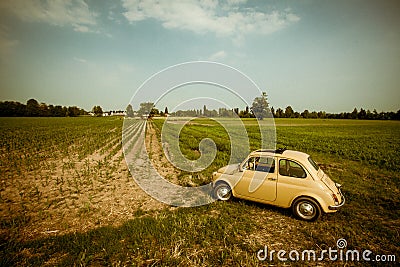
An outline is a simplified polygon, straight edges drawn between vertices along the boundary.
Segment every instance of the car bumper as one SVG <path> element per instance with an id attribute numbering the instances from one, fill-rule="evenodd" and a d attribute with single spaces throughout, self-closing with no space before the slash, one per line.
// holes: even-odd
<path id="1" fill-rule="evenodd" d="M 340 187 L 338 185 L 338 190 L 341 197 L 341 203 L 337 205 L 332 205 L 328 207 L 330 211 L 331 210 L 337 210 L 345 204 L 345 198 L 342 192 L 341 191 Z"/>

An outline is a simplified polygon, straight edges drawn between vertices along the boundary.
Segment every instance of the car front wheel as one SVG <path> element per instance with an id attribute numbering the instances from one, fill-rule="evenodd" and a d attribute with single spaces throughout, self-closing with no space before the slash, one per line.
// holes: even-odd
<path id="1" fill-rule="evenodd" d="M 294 202 L 292 206 L 293 213 L 299 218 L 303 220 L 310 221 L 314 221 L 318 219 L 320 217 L 321 213 L 321 209 L 318 203 L 313 199 L 305 197 L 301 197 Z"/>
<path id="2" fill-rule="evenodd" d="M 217 199 L 223 201 L 227 201 L 232 198 L 232 193 L 231 189 L 229 185 L 225 183 L 220 183 L 216 185 L 214 189 L 214 194 L 216 198 Z"/>

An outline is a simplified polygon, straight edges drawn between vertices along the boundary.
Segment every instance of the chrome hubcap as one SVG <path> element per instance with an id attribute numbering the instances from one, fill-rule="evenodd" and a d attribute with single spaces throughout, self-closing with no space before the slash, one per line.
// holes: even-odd
<path id="1" fill-rule="evenodd" d="M 307 216 L 312 216 L 314 212 L 314 208 L 311 204 L 307 203 L 301 203 L 299 206 L 299 210 L 302 215 Z"/>
<path id="2" fill-rule="evenodd" d="M 218 195 L 219 199 L 224 200 L 228 198 L 229 198 L 229 196 L 230 190 L 227 188 L 225 187 L 223 187 L 218 190 Z"/>

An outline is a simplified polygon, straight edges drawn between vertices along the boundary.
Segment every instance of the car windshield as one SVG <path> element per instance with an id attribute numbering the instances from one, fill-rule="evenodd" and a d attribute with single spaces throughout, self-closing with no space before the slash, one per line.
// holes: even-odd
<path id="1" fill-rule="evenodd" d="M 317 163 L 310 157 L 308 157 L 308 160 L 310 163 L 315 169 L 317 172 L 319 169 L 319 167 Z"/>

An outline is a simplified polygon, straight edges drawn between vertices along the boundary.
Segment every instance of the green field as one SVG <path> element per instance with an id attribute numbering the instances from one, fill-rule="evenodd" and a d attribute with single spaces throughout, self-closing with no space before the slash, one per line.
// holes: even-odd
<path id="1" fill-rule="evenodd" d="M 175 208 L 159 203 L 144 193 L 133 181 L 127 169 L 121 149 L 122 118 L 1 118 L 0 195 L 1 218 L 0 227 L 0 266 L 50 265 L 117 266 L 133 265 L 248 266 L 276 264 L 338 266 L 359 264 L 355 262 L 333 261 L 311 262 L 279 262 L 275 257 L 273 261 L 260 262 L 255 254 L 266 245 L 269 250 L 322 250 L 335 247 L 339 237 L 347 240 L 347 249 L 371 250 L 374 254 L 395 255 L 398 263 L 400 255 L 400 203 L 399 196 L 400 162 L 400 122 L 391 121 L 276 119 L 277 146 L 304 151 L 311 155 L 334 180 L 342 184 L 347 203 L 338 213 L 326 215 L 314 223 L 299 221 L 287 210 L 240 200 L 221 202 L 194 208 Z M 218 149 L 214 162 L 206 170 L 194 174 L 176 170 L 172 178 L 180 185 L 199 185 L 208 183 L 212 172 L 228 163 L 231 150 L 227 133 L 217 122 L 207 119 L 198 119 L 184 127 L 178 138 L 181 150 L 190 160 L 199 158 L 198 144 L 205 137 L 213 139 Z M 251 149 L 258 149 L 260 133 L 255 120 L 242 120 L 248 133 Z M 154 128 L 158 140 L 164 120 L 156 119 L 147 123 Z M 153 160 L 161 160 L 162 156 L 151 153 Z M 152 140 L 151 147 L 161 146 Z M 384 265 L 396 265 L 393 261 Z"/>

